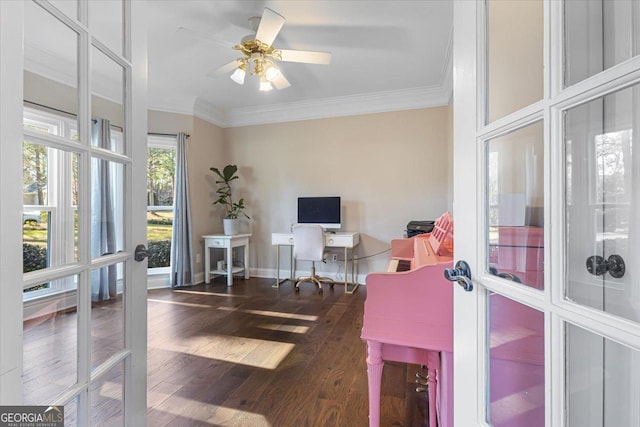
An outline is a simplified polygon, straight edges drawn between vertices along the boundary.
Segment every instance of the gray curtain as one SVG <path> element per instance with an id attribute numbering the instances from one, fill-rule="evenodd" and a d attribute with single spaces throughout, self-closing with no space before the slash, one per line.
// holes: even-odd
<path id="1" fill-rule="evenodd" d="M 192 244 L 191 221 L 188 186 L 188 178 L 186 150 L 187 136 L 185 133 L 178 133 L 177 138 L 176 161 L 175 187 L 174 204 L 174 218 L 171 243 L 170 265 L 171 273 L 171 284 L 172 288 L 176 288 L 188 285 L 193 285 L 195 281 L 194 272 L 194 265 Z"/>
<path id="2" fill-rule="evenodd" d="M 91 193 L 91 257 L 95 258 L 107 254 L 113 254 L 116 248 L 115 217 L 113 205 L 113 198 L 112 177 L 109 162 L 94 158 L 92 162 Z M 115 264 L 101 269 L 92 271 L 91 278 L 92 300 L 97 301 L 109 300 L 117 295 L 117 269 Z M 111 149 L 110 121 L 106 119 L 99 118 L 93 121 L 92 130 L 92 142 L 94 146 Z"/>

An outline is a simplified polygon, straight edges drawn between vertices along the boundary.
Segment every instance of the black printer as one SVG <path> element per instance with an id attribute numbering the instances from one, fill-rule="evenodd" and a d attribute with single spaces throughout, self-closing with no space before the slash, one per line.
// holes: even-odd
<path id="1" fill-rule="evenodd" d="M 422 221 L 413 220 L 408 223 L 406 230 L 407 237 L 412 237 L 416 235 L 427 233 L 431 232 L 434 228 L 435 222 L 434 220 L 430 220 Z"/>

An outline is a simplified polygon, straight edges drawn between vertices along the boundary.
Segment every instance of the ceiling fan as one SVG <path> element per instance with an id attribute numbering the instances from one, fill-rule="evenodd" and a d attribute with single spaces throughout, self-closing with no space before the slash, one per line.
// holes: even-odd
<path id="1" fill-rule="evenodd" d="M 261 17 L 251 17 L 249 21 L 256 33 L 243 37 L 240 43 L 232 48 L 239 51 L 244 55 L 216 69 L 215 74 L 225 74 L 234 70 L 230 77 L 234 82 L 243 85 L 247 73 L 257 76 L 260 81 L 260 91 L 268 91 L 274 87 L 280 90 L 290 86 L 289 82 L 276 64 L 278 61 L 317 64 L 330 64 L 331 54 L 327 52 L 294 50 L 278 49 L 272 45 L 286 20 L 284 17 L 269 8 L 265 8 Z"/>

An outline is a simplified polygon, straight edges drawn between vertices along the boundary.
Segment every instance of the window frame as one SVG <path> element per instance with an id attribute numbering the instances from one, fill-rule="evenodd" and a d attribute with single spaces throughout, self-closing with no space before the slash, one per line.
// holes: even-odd
<path id="1" fill-rule="evenodd" d="M 177 153 L 177 139 L 175 135 L 169 135 L 149 134 L 147 140 L 147 154 L 149 149 L 156 148 L 171 150 Z M 148 268 L 147 271 L 148 276 L 167 275 L 168 279 L 171 272 L 171 266 L 164 267 Z M 152 211 L 168 211 L 174 209 L 174 204 L 170 206 L 151 206 L 147 204 L 147 212 Z M 175 204 L 175 187 L 174 189 L 174 202 Z M 149 282 L 150 286 L 153 282 Z M 147 166 L 148 168 L 148 161 Z M 175 168 L 174 173 L 175 175 Z M 148 189 L 148 182 L 147 187 Z M 173 231 L 173 224 L 172 229 Z"/>

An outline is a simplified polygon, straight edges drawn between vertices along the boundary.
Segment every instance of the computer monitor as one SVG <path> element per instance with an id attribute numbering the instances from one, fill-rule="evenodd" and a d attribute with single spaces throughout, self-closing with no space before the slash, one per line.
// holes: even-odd
<path id="1" fill-rule="evenodd" d="M 298 214 L 297 223 L 305 223 L 319 224 L 326 229 L 341 229 L 341 200 L 338 195 L 333 197 L 298 197 Z"/>

